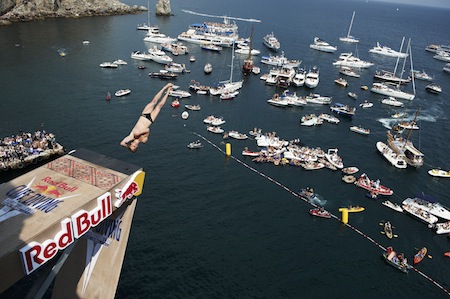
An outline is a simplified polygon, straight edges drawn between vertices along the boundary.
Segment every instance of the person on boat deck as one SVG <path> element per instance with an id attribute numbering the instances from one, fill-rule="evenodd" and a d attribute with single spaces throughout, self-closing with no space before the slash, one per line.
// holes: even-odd
<path id="1" fill-rule="evenodd" d="M 173 85 L 172 83 L 168 83 L 155 95 L 152 101 L 145 106 L 137 122 L 134 127 L 131 131 L 119 144 L 129 149 L 133 154 L 138 149 L 139 143 L 146 143 L 150 132 L 149 126 L 153 124 L 161 109 L 164 105 L 169 95 L 170 90 L 172 89 Z"/>

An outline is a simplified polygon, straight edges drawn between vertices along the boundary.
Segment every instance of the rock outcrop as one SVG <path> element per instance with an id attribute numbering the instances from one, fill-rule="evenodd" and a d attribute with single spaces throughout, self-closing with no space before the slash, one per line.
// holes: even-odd
<path id="1" fill-rule="evenodd" d="M 168 0 L 159 0 L 157 4 L 156 5 L 156 15 L 160 15 L 169 16 L 171 15 L 170 1 Z"/>
<path id="2" fill-rule="evenodd" d="M 67 18 L 74 18 L 90 16 L 128 14 L 139 13 L 143 11 L 147 11 L 147 8 L 143 6 L 129 6 L 116 0 L 4 0 L 0 2 L 0 25 L 7 25 L 13 22 L 28 21 L 39 19 L 64 17 Z"/>

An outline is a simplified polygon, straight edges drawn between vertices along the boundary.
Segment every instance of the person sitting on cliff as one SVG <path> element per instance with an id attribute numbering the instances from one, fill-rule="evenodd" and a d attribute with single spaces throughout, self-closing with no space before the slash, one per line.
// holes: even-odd
<path id="1" fill-rule="evenodd" d="M 161 109 L 164 105 L 169 95 L 169 93 L 174 84 L 168 83 L 155 95 L 152 101 L 145 106 L 137 122 L 134 127 L 131 131 L 119 144 L 127 148 L 132 152 L 136 152 L 140 143 L 146 143 L 150 132 L 149 126 L 153 124 Z M 164 91 L 166 93 L 163 95 Z"/>

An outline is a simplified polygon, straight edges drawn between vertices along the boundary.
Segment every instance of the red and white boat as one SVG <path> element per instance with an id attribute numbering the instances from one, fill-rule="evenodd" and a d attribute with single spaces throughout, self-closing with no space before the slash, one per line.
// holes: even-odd
<path id="1" fill-rule="evenodd" d="M 175 108 L 180 106 L 180 102 L 178 100 L 174 100 L 173 102 L 172 100 L 171 106 Z"/>
<path id="2" fill-rule="evenodd" d="M 414 264 L 417 264 L 421 262 L 426 255 L 427 253 L 427 249 L 428 248 L 424 247 L 420 249 L 418 253 L 414 256 Z"/>
<path id="3" fill-rule="evenodd" d="M 331 218 L 331 213 L 327 211 L 322 208 L 313 208 L 315 209 L 310 209 L 309 212 L 311 215 L 323 218 L 327 218 L 327 219 Z"/>
<path id="4" fill-rule="evenodd" d="M 367 190 L 372 194 L 387 195 L 392 195 L 394 191 L 387 187 L 381 185 L 379 180 L 374 181 L 369 179 L 367 175 L 366 174 L 362 174 L 358 180 L 354 183 L 358 186 Z"/>
<path id="5" fill-rule="evenodd" d="M 257 157 L 258 156 L 262 153 L 258 151 L 258 152 L 247 150 L 249 149 L 245 149 L 242 151 L 242 155 L 245 156 Z"/>

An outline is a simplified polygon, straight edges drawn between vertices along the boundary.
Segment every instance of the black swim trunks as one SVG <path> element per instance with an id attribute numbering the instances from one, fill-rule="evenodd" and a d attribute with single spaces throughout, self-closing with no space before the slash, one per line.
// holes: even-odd
<path id="1" fill-rule="evenodd" d="M 151 117 L 151 113 L 146 113 L 148 114 L 143 114 L 141 115 L 151 121 L 151 123 L 154 123 L 153 119 Z"/>

